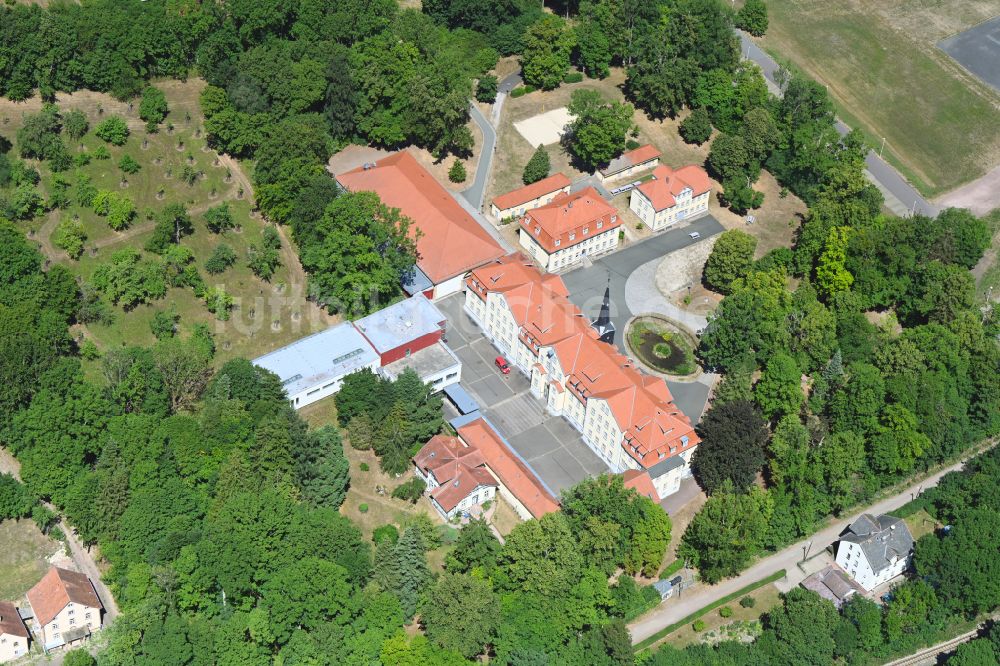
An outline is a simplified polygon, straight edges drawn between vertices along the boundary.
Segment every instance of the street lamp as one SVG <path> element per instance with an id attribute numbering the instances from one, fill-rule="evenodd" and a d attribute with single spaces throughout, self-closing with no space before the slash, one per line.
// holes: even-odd
<path id="1" fill-rule="evenodd" d="M 882 143 L 880 148 L 879 155 L 881 159 L 882 155 L 886 140 L 884 136 L 882 139 Z"/>

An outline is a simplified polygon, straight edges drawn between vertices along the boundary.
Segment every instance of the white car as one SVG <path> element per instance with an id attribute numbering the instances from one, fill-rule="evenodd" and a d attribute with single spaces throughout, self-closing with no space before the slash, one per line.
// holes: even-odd
<path id="1" fill-rule="evenodd" d="M 695 239 L 699 239 L 701 236 L 700 232 L 692 232 L 688 234 L 690 238 Z"/>

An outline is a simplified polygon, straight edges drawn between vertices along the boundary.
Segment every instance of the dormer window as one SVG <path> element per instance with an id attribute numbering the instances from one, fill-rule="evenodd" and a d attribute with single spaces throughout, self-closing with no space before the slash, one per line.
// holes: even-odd
<path id="1" fill-rule="evenodd" d="M 582 231 L 583 234 L 585 235 L 589 234 L 589 227 L 584 227 Z"/>
<path id="2" fill-rule="evenodd" d="M 658 454 L 658 459 L 661 459 L 665 458 L 666 454 L 662 451 L 661 450 Z"/>
<path id="3" fill-rule="evenodd" d="M 614 224 L 617 220 L 617 215 L 612 215 L 611 218 L 611 223 Z"/>
<path id="4" fill-rule="evenodd" d="M 576 236 L 575 233 L 570 233 L 569 236 L 569 240 L 571 241 L 575 240 Z"/>
<path id="5" fill-rule="evenodd" d="M 534 230 L 535 235 L 538 235 L 540 232 L 540 226 L 536 226 Z"/>
<path id="6" fill-rule="evenodd" d="M 603 226 L 603 220 L 598 220 L 596 224 L 597 229 L 601 229 Z"/>
<path id="7" fill-rule="evenodd" d="M 686 446 L 689 442 L 689 438 L 687 435 L 683 435 L 680 439 L 682 446 Z"/>
<path id="8" fill-rule="evenodd" d="M 554 243 L 555 246 L 558 247 L 561 245 L 561 241 L 560 239 L 556 239 Z"/>
<path id="9" fill-rule="evenodd" d="M 675 446 L 671 446 L 670 449 L 670 453 L 672 454 L 676 452 L 677 451 L 677 447 Z"/>

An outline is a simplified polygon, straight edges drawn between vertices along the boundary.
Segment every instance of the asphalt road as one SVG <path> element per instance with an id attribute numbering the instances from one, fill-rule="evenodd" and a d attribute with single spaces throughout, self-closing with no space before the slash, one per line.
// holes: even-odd
<path id="1" fill-rule="evenodd" d="M 626 324 L 634 314 L 654 311 L 653 307 L 634 313 L 630 310 L 626 296 L 626 283 L 630 275 L 639 267 L 689 245 L 699 242 L 723 231 L 722 225 L 711 216 L 705 216 L 688 223 L 680 228 L 664 232 L 619 251 L 604 256 L 562 275 L 570 294 L 570 299 L 588 319 L 593 320 L 599 315 L 605 289 L 610 285 L 610 314 L 616 329 L 615 343 L 623 353 L 628 353 L 624 345 L 624 332 Z M 707 400 L 709 388 L 706 384 L 698 382 L 680 382 L 667 380 L 667 384 L 678 407 L 694 424 L 699 421 Z M 698 239 L 692 239 L 689 234 L 698 231 L 702 236 Z"/>
<path id="2" fill-rule="evenodd" d="M 917 213 L 932 216 L 936 215 L 939 208 L 922 197 L 919 192 L 906 181 L 895 169 L 882 159 L 872 150 L 867 154 L 866 163 L 869 177 L 883 193 L 895 198 L 904 210 L 912 210 Z M 743 57 L 750 60 L 760 66 L 765 77 L 773 86 L 778 87 L 774 77 L 779 67 L 778 63 L 756 45 L 745 32 L 736 31 L 740 39 Z M 838 120 L 837 125 L 838 132 L 843 136 L 851 130 L 847 125 Z"/>
<path id="3" fill-rule="evenodd" d="M 494 128 L 474 104 L 470 104 L 470 116 L 479 127 L 483 133 L 484 138 L 474 181 L 470 187 L 463 191 L 461 195 L 477 210 L 481 210 L 486 184 L 496 147 L 496 132 Z"/>
<path id="4" fill-rule="evenodd" d="M 927 489 L 934 487 L 946 473 L 961 469 L 964 464 L 963 460 L 922 481 L 913 484 L 897 495 L 882 500 L 850 516 L 846 516 L 831 526 L 802 541 L 759 561 L 737 577 L 727 579 L 715 585 L 696 584 L 677 599 L 671 598 L 662 603 L 654 611 L 629 625 L 633 643 L 637 643 L 718 599 L 783 569 L 788 573 L 781 589 L 790 589 L 801 582 L 806 576 L 797 566 L 806 554 L 813 555 L 820 552 L 837 540 L 843 529 L 863 513 L 883 514 L 899 508 Z"/>

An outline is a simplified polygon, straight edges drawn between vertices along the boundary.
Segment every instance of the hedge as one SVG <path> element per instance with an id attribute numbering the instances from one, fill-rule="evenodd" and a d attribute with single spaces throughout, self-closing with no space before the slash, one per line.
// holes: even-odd
<path id="1" fill-rule="evenodd" d="M 659 576 L 659 580 L 666 580 L 670 578 L 684 567 L 685 561 L 679 558 L 663 569 Z"/>
<path id="2" fill-rule="evenodd" d="M 679 628 L 692 622 L 707 613 L 725 604 L 764 586 L 785 577 L 786 571 L 782 569 L 765 578 L 750 584 L 705 606 L 674 623 L 664 628 L 635 645 L 637 651 L 648 648 Z"/>
<path id="3" fill-rule="evenodd" d="M 524 95 L 528 91 L 523 87 L 514 88 L 510 93 L 511 98 L 516 98 Z"/>
<path id="4" fill-rule="evenodd" d="M 570 72 L 564 76 L 563 81 L 565 83 L 577 83 L 582 82 L 584 77 L 581 72 Z"/>

